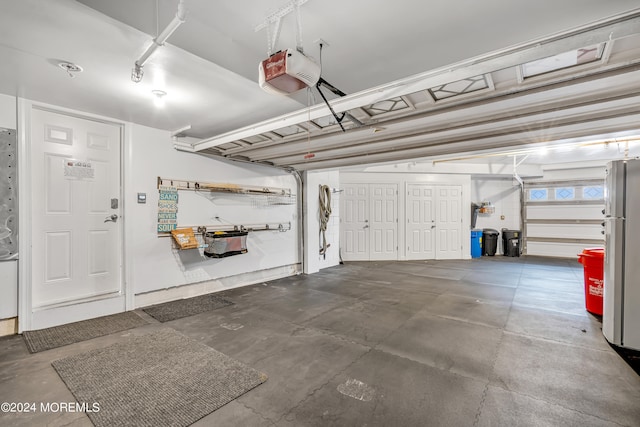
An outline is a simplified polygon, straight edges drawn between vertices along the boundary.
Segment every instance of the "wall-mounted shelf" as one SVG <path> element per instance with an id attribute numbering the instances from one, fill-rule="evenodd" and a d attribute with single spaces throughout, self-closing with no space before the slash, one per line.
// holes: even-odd
<path id="1" fill-rule="evenodd" d="M 290 221 L 285 223 L 252 224 L 242 225 L 207 225 L 193 226 L 189 225 L 185 226 L 179 226 L 180 229 L 189 228 L 193 229 L 193 233 L 201 233 L 220 231 L 246 231 L 250 232 L 259 231 L 274 231 L 285 232 L 291 230 L 291 225 Z M 158 233 L 158 237 L 171 237 L 171 232 L 164 232 L 162 233 Z"/>
<path id="2" fill-rule="evenodd" d="M 226 226 L 193 226 L 179 227 L 177 231 L 182 232 L 178 236 L 174 236 L 175 232 L 158 233 L 158 237 L 172 237 L 173 249 L 178 251 L 194 249 L 205 249 L 205 254 L 213 249 L 206 249 L 209 245 L 205 236 L 209 233 L 222 232 L 232 233 L 237 232 L 241 232 L 246 236 L 248 232 L 263 231 L 272 231 L 285 232 L 291 230 L 291 222 L 286 223 L 279 223 L 252 225 Z M 180 243 L 181 237 L 186 238 L 187 233 L 191 235 L 187 244 Z M 228 255 L 209 255 L 207 256 L 221 257 Z M 192 232 L 183 233 L 185 230 L 191 230 Z M 247 252 L 245 247 L 242 253 Z"/>
<path id="3" fill-rule="evenodd" d="M 170 186 L 175 187 L 179 190 L 205 191 L 255 195 L 278 196 L 293 197 L 291 189 L 286 188 L 249 186 L 228 183 L 212 183 L 196 181 L 174 179 L 157 177 L 157 186 Z"/>

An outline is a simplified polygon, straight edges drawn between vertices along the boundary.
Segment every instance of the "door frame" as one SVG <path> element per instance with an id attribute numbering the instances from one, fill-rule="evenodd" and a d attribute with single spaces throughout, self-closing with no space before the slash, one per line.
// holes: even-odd
<path id="1" fill-rule="evenodd" d="M 131 167 L 125 155 L 131 147 L 131 127 L 129 123 L 93 114 L 81 112 L 53 105 L 36 102 L 22 98 L 17 98 L 18 158 L 18 198 L 20 231 L 18 269 L 18 333 L 32 329 L 34 314 L 32 300 L 32 217 L 31 194 L 33 186 L 31 175 L 31 112 L 34 108 L 81 119 L 91 120 L 120 127 L 120 188 L 121 214 L 122 225 L 121 229 L 120 268 L 120 278 L 124 300 L 124 310 L 130 310 L 134 309 L 134 293 L 131 283 L 131 273 L 126 264 L 128 243 L 126 239 L 126 235 L 131 235 L 131 224 L 126 220 L 127 204 L 124 198 L 129 183 L 125 180 L 130 174 L 125 172 L 131 172 L 126 168 Z M 79 303 L 101 315 L 100 307 L 104 310 L 103 298 L 97 298 Z M 73 304 L 69 304 L 49 309 L 52 316 L 63 316 Z M 104 314 L 109 314 L 110 306 Z"/>

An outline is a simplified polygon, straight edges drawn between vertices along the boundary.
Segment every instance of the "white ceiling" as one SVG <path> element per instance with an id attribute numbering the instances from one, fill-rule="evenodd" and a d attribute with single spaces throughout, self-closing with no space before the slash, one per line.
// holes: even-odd
<path id="1" fill-rule="evenodd" d="M 0 18 L 0 92 L 172 131 L 191 124 L 190 137 L 209 138 L 284 115 L 305 112 L 307 97 L 304 91 L 291 98 L 270 95 L 257 88 L 257 64 L 268 55 L 266 31 L 254 32 L 255 27 L 289 0 L 214 1 L 185 0 L 189 15 L 164 47 L 158 49 L 145 68 L 144 80 L 136 85 L 129 78 L 134 62 L 175 14 L 178 0 L 26 0 L 14 1 L 2 0 Z M 462 104 L 428 105 L 418 91 L 408 96 L 418 107 L 414 118 L 390 117 L 385 131 L 373 138 L 362 128 L 342 133 L 334 127 L 307 137 L 307 148 L 300 137 L 269 141 L 260 152 L 241 149 L 236 154 L 218 149 L 206 150 L 217 154 L 303 169 L 346 166 L 367 161 L 377 162 L 472 151 L 571 138 L 612 137 L 632 133 L 629 124 L 639 102 L 627 94 L 640 90 L 638 71 L 628 67 L 637 63 L 639 40 L 627 37 L 617 42 L 612 62 L 600 68 L 610 74 L 597 77 L 582 76 L 573 83 L 571 77 L 523 86 L 506 67 L 489 70 L 496 90 Z M 638 8 L 638 0 L 577 0 L 549 1 L 460 0 L 456 3 L 424 0 L 368 1 L 309 0 L 300 7 L 304 52 L 318 59 L 318 39 L 328 43 L 322 54 L 323 78 L 350 95 L 418 74 L 464 62 L 472 69 L 476 64 L 468 59 L 520 45 Z M 290 14 L 283 21 L 277 50 L 295 46 L 295 21 Z M 60 59 L 80 64 L 85 70 L 72 79 L 56 66 Z M 164 109 L 153 107 L 151 89 L 163 89 L 168 93 Z M 519 121 L 511 111 L 526 102 L 536 102 L 537 108 L 519 112 L 530 119 Z M 576 109 L 561 109 L 557 103 L 571 99 Z M 300 160 L 310 149 L 317 155 L 312 161 Z M 388 147 L 395 144 L 403 149 L 390 156 Z M 402 143 L 413 132 L 414 140 Z M 376 119 L 366 124 L 372 126 L 380 122 Z M 425 148 L 438 145 L 440 151 Z"/>

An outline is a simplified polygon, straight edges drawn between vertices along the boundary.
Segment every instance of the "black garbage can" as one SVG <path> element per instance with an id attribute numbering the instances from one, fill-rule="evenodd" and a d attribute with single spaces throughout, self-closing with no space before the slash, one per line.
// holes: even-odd
<path id="1" fill-rule="evenodd" d="M 497 250 L 498 237 L 500 233 L 496 229 L 483 229 L 482 248 L 482 255 L 494 256 Z"/>
<path id="2" fill-rule="evenodd" d="M 521 234 L 521 230 L 514 230 L 502 229 L 502 238 L 503 252 L 504 256 L 515 257 L 520 257 L 520 250 L 521 240 L 520 238 Z"/>

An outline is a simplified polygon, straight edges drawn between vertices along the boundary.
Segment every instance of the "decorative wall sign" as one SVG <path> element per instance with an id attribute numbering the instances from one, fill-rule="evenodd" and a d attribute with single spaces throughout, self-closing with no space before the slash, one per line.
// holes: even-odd
<path id="1" fill-rule="evenodd" d="M 159 191 L 158 212 L 158 219 L 157 232 L 170 232 L 177 228 L 178 196 L 178 188 L 174 186 L 163 186 L 158 187 Z"/>

